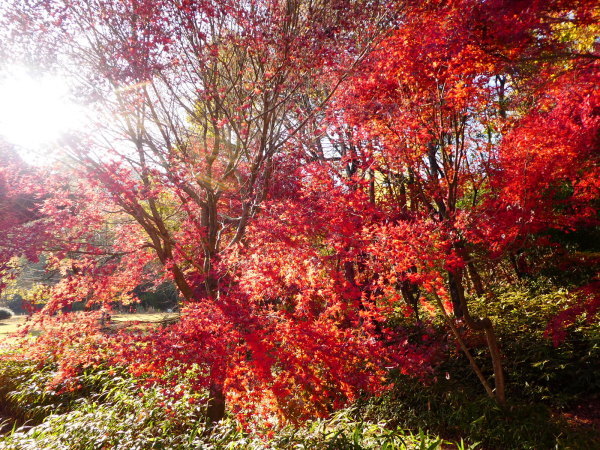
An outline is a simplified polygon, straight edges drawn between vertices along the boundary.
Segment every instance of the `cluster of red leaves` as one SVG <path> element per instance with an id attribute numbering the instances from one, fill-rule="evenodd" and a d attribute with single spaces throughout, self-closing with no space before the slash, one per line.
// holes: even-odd
<path id="1" fill-rule="evenodd" d="M 494 195 L 489 198 L 490 220 L 482 230 L 487 234 L 482 239 L 495 250 L 515 242 L 524 236 L 551 228 L 569 230 L 597 222 L 597 208 L 593 205 L 600 193 L 599 148 L 600 107 L 599 72 L 597 63 L 581 70 L 558 77 L 550 87 L 546 86 L 535 108 L 519 121 L 504 138 L 499 150 L 497 170 L 492 178 Z"/>
<path id="2" fill-rule="evenodd" d="M 275 413 L 281 418 L 295 420 L 327 414 L 334 407 L 342 406 L 355 399 L 360 392 L 378 390 L 383 378 L 382 368 L 376 366 L 380 361 L 371 354 L 379 354 L 377 342 L 371 342 L 354 329 L 339 329 L 332 320 L 308 320 L 295 317 L 289 312 L 254 307 L 247 299 L 228 297 L 217 303 L 208 301 L 186 307 L 179 323 L 145 336 L 123 336 L 113 348 L 117 353 L 112 362 L 129 364 L 131 372 L 150 382 L 176 383 L 179 374 L 197 370 L 194 389 L 206 389 L 216 384 L 223 389 L 234 413 L 247 421 L 258 414 L 265 419 Z"/>
<path id="3" fill-rule="evenodd" d="M 56 373 L 46 389 L 61 391 L 75 390 L 81 387 L 77 383 L 77 377 L 85 369 L 105 364 L 111 352 L 110 348 L 111 344 L 110 339 L 100 331 L 102 324 L 103 311 L 93 311 L 93 312 L 61 314 L 56 316 L 49 316 L 41 313 L 29 318 L 19 332 L 21 338 L 16 341 L 20 351 L 9 357 L 36 361 L 43 365 L 56 365 Z M 34 339 L 27 335 L 31 332 L 39 336 Z"/>
<path id="4" fill-rule="evenodd" d="M 580 319 L 584 320 L 588 324 L 594 323 L 598 318 L 598 313 L 600 310 L 600 282 L 594 282 L 579 289 L 576 293 L 579 303 L 562 311 L 553 318 L 549 323 L 545 335 L 552 339 L 554 346 L 559 346 L 567 338 L 570 328 Z"/>
<path id="5" fill-rule="evenodd" d="M 5 142 L 0 141 L 0 231 L 0 249 L 0 291 L 4 286 L 1 280 L 12 275 L 9 263 L 13 257 L 24 256 L 32 260 L 37 260 L 39 245 L 46 233 L 45 227 L 35 221 L 40 217 L 37 208 L 39 204 L 41 190 L 31 169 L 27 168 L 14 149 Z"/>

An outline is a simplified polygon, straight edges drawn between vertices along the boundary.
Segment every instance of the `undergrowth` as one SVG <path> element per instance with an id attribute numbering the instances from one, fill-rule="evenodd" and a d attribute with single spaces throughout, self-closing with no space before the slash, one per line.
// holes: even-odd
<path id="1" fill-rule="evenodd" d="M 21 420 L 26 422 L 13 428 L 0 439 L 0 449 L 95 449 L 99 448 L 132 449 L 171 448 L 176 449 L 200 448 L 205 449 L 286 449 L 394 449 L 398 448 L 431 450 L 446 447 L 472 449 L 476 447 L 462 442 L 454 443 L 421 431 L 413 432 L 391 426 L 387 420 L 364 421 L 357 418 L 357 409 L 342 409 L 329 419 L 311 421 L 300 427 L 289 426 L 276 430 L 255 430 L 251 433 L 244 430 L 232 417 L 207 430 L 204 418 L 205 397 L 201 394 L 187 392 L 182 388 L 179 398 L 175 399 L 157 387 L 143 388 L 125 373 L 115 373 L 114 369 L 105 369 L 87 373 L 78 378 L 82 389 L 76 392 L 61 393 L 44 391 L 44 383 L 53 373 L 48 367 L 32 377 L 31 366 L 4 362 L 1 369 L 2 376 L 22 370 L 21 377 L 17 377 L 12 384 L 12 391 L 3 393 L 16 410 L 21 412 Z"/>
<path id="2" fill-rule="evenodd" d="M 326 419 L 313 420 L 300 425 L 277 428 L 244 428 L 232 416 L 208 430 L 205 419 L 206 394 L 192 391 L 184 382 L 166 393 L 163 388 L 150 385 L 143 386 L 124 369 L 100 368 L 89 370 L 70 382 L 79 389 L 50 391 L 45 388 L 57 372 L 52 365 L 42 367 L 25 361 L 0 360 L 0 420 L 6 417 L 0 449 L 93 449 L 100 448 L 133 449 L 167 448 L 180 449 L 404 449 L 478 448 L 483 449 L 581 449 L 600 448 L 600 433 L 591 427 L 577 426 L 567 421 L 563 412 L 600 392 L 597 370 L 600 365 L 600 324 L 582 319 L 571 326 L 566 339 L 556 347 L 546 334 L 548 320 L 577 300 L 568 290 L 521 285 L 498 291 L 493 302 L 483 299 L 471 299 L 474 314 L 489 316 L 495 324 L 504 356 L 509 402 L 503 408 L 487 397 L 458 349 L 439 365 L 428 384 L 398 373 L 390 373 L 390 389 L 379 398 L 366 398 Z M 489 357 L 475 335 L 465 335 L 474 355 L 486 373 L 490 374 Z M 440 326 L 431 335 L 443 339 L 443 330 Z"/>

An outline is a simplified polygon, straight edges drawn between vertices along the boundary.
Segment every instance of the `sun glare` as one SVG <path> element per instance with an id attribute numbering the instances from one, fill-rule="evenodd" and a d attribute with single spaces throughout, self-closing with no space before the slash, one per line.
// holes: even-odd
<path id="1" fill-rule="evenodd" d="M 76 104 L 69 98 L 69 90 L 65 80 L 57 76 L 45 74 L 40 76 L 30 74 L 26 69 L 18 67 L 3 71 L 0 77 L 0 135 L 7 141 L 15 145 L 25 160 L 32 163 L 43 163 L 51 158 L 50 154 L 52 145 L 66 132 L 81 129 L 85 122 L 85 111 L 83 107 Z"/>

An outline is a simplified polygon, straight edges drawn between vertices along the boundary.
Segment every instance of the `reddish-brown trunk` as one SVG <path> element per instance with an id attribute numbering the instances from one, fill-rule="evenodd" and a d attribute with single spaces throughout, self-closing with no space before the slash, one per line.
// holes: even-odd
<path id="1" fill-rule="evenodd" d="M 223 419 L 225 415 L 225 409 L 226 405 L 225 398 L 222 385 L 213 384 L 210 385 L 209 394 L 209 399 L 207 407 L 207 424 L 211 426 L 217 423 Z"/>

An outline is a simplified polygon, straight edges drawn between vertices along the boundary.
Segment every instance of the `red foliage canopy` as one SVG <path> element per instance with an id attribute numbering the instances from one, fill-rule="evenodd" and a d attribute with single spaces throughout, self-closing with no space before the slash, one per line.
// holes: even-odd
<path id="1" fill-rule="evenodd" d="M 71 136 L 65 146 L 71 168 L 62 170 L 25 168 L 16 155 L 3 147 L 0 171 L 0 243 L 0 274 L 13 256 L 47 254 L 50 268 L 62 274 L 59 282 L 45 287 L 46 313 L 53 315 L 78 300 L 105 305 L 131 303 L 136 286 L 170 280 L 178 289 L 183 307 L 179 322 L 143 335 L 124 331 L 109 336 L 94 315 L 66 327 L 71 318 L 42 320 L 50 329 L 32 346 L 30 356 L 59 363 L 58 384 L 78 370 L 103 361 L 125 365 L 146 382 L 172 383 L 193 371 L 197 387 L 210 391 L 209 418 L 220 419 L 226 399 L 239 417 L 277 412 L 280 418 L 295 419 L 325 414 L 366 392 L 380 392 L 389 368 L 426 378 L 444 347 L 430 342 L 421 312 L 439 310 L 490 396 L 504 401 L 501 357 L 490 319 L 470 317 L 468 295 L 488 295 L 482 273 L 540 240 L 544 231 L 597 224 L 600 110 L 597 43 L 589 39 L 598 18 L 592 1 L 424 1 L 388 4 L 356 1 L 311 2 L 266 0 L 234 2 L 76 0 L 39 2 L 23 1 L 3 11 L 5 30 L 30 51 L 34 39 L 40 57 L 77 68 L 83 95 L 112 119 L 93 136 Z M 464 344 L 462 325 L 486 334 L 497 385 L 492 387 Z M 420 339 L 396 323 L 414 315 Z"/>

